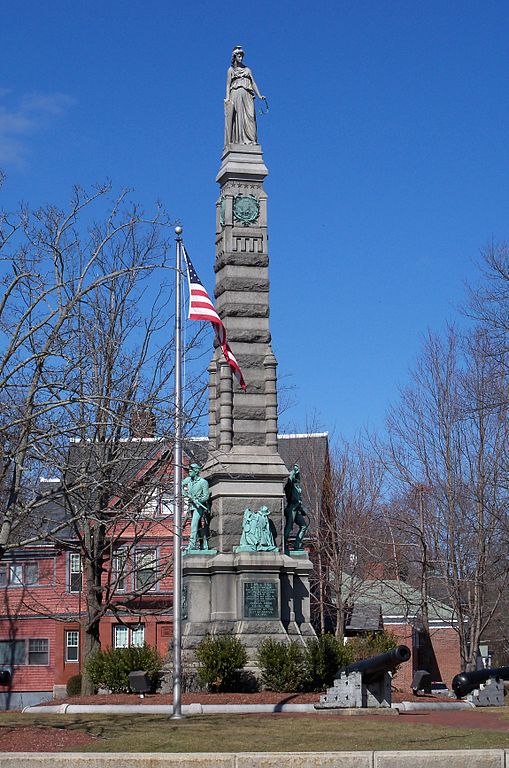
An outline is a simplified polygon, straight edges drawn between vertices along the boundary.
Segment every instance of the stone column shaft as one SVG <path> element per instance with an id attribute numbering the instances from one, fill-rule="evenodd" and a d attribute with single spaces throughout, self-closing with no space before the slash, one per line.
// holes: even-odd
<path id="1" fill-rule="evenodd" d="M 220 436 L 219 447 L 221 451 L 226 452 L 231 450 L 233 442 L 233 387 L 232 374 L 227 362 L 221 362 L 219 367 L 220 369 Z"/>

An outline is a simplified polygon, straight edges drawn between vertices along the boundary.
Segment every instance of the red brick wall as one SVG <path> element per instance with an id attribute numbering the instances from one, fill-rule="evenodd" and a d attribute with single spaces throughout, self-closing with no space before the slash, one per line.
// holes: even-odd
<path id="1" fill-rule="evenodd" d="M 56 623 L 50 619 L 32 619 L 18 620 L 13 627 L 13 623 L 6 620 L 0 620 L 0 639 L 4 640 L 11 639 L 19 640 L 38 639 L 47 639 L 49 643 L 49 664 L 44 666 L 24 664 L 16 667 L 14 673 L 12 691 L 51 691 L 53 687 L 56 645 L 55 640 L 55 631 Z"/>
<path id="2" fill-rule="evenodd" d="M 441 680 L 450 687 L 453 677 L 461 670 L 461 664 L 458 635 L 453 628 L 431 629 L 431 642 L 438 670 L 437 681 Z M 407 645 L 412 652 L 412 657 L 409 662 L 401 666 L 394 679 L 394 685 L 403 691 L 410 691 L 413 674 L 418 667 L 418 650 L 414 643 L 414 633 L 411 624 L 386 624 L 384 628 L 397 636 L 399 643 Z M 435 679 L 435 673 L 432 678 Z"/>
<path id="3" fill-rule="evenodd" d="M 435 656 L 441 675 L 443 681 L 450 687 L 453 677 L 461 671 L 461 661 L 459 639 L 457 632 L 452 628 L 431 630 L 431 641 Z"/>
<path id="4" fill-rule="evenodd" d="M 393 679 L 393 684 L 395 688 L 404 692 L 410 692 L 414 669 L 414 657 L 413 634 L 413 629 L 411 625 L 407 624 L 385 624 L 384 629 L 394 634 L 397 638 L 398 644 L 406 645 L 412 651 L 412 658 L 406 663 L 402 664 Z"/>

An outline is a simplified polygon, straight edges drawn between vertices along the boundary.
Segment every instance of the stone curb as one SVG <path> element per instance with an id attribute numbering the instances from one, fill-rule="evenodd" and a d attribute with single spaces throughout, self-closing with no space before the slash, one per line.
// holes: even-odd
<path id="1" fill-rule="evenodd" d="M 0 753 L 0 768 L 71 768 L 176 768 L 368 768 L 509 768 L 509 750 L 460 750 L 394 751 L 379 752 L 371 751 L 347 752 L 279 753 L 176 753 L 172 754 L 146 753 Z"/>
<path id="2" fill-rule="evenodd" d="M 475 709 L 475 705 L 473 703 L 466 701 L 450 702 L 424 702 L 404 701 L 391 706 L 401 711 L 414 711 L 449 710 L 456 710 Z"/>
<path id="3" fill-rule="evenodd" d="M 173 711 L 172 705 L 127 705 L 61 704 L 63 705 L 35 706 L 25 707 L 21 712 L 32 714 L 76 714 L 80 713 L 87 714 L 95 713 L 116 714 L 161 714 L 170 715 Z M 181 706 L 184 715 L 211 714 L 227 714 L 276 713 L 280 712 L 291 713 L 316 713 L 313 703 L 293 704 L 255 704 L 235 705 L 205 704 L 195 703 Z"/>
<path id="4" fill-rule="evenodd" d="M 405 701 L 392 705 L 390 712 L 386 709 L 361 709 L 353 710 L 349 708 L 317 708 L 313 703 L 291 704 L 206 704 L 194 703 L 182 706 L 182 712 L 186 715 L 209 714 L 224 714 L 287 713 L 330 713 L 355 715 L 388 714 L 395 711 L 410 711 L 451 710 L 471 709 L 476 707 L 470 702 L 449 703 L 445 702 L 421 702 Z M 37 706 L 25 707 L 22 711 L 26 713 L 49 714 L 88 714 L 95 713 L 118 714 L 172 714 L 172 705 L 160 705 L 102 704 L 98 705 L 90 704 L 63 704 L 61 705 Z"/>

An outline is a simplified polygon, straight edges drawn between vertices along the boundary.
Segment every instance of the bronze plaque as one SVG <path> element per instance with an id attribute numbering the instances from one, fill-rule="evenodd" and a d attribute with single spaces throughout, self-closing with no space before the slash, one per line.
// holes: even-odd
<path id="1" fill-rule="evenodd" d="M 278 590 L 278 586 L 275 582 L 257 581 L 257 582 L 244 582 L 244 592 L 243 615 L 244 619 L 279 619 Z"/>

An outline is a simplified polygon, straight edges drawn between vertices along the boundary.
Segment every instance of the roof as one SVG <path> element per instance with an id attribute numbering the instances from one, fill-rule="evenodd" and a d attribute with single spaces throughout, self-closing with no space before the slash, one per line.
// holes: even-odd
<path id="1" fill-rule="evenodd" d="M 356 631 L 376 631 L 383 629 L 383 622 L 381 608 L 379 604 L 367 604 L 355 603 L 345 625 L 345 630 Z"/>
<path id="2" fill-rule="evenodd" d="M 344 573 L 345 596 L 355 594 L 354 603 L 356 608 L 375 605 L 379 606 L 385 623 L 414 620 L 418 619 L 420 614 L 422 601 L 420 592 L 404 581 L 395 579 L 370 579 L 364 580 L 356 579 L 357 583 L 353 586 L 349 575 Z M 427 600 L 430 623 L 455 623 L 455 616 L 453 608 L 445 603 L 430 597 Z"/>

